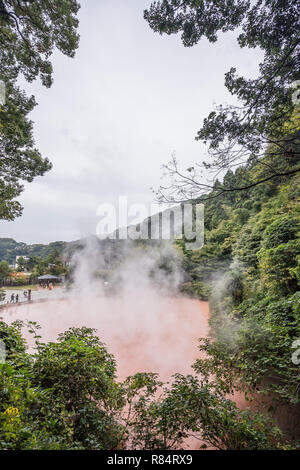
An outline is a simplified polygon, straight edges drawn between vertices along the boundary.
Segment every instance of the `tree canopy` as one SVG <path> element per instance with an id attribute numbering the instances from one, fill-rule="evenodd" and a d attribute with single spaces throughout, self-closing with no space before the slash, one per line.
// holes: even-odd
<path id="1" fill-rule="evenodd" d="M 0 340 L 5 344 L 6 362 L 0 366 L 0 450 L 36 449 L 45 450 L 73 450 L 77 449 L 102 450 L 153 450 L 157 449 L 172 450 L 184 448 L 184 438 L 195 436 L 202 441 L 203 447 L 212 446 L 221 449 L 281 449 L 283 436 L 270 420 L 257 413 L 239 410 L 233 402 L 223 397 L 212 384 L 204 383 L 193 376 L 175 375 L 171 384 L 162 384 L 155 373 L 138 373 L 119 383 L 116 378 L 117 368 L 116 361 L 96 335 L 94 330 L 87 328 L 72 328 L 59 335 L 56 342 L 42 343 L 38 331 L 40 327 L 34 322 L 14 322 L 9 325 L 0 320 Z M 35 354 L 28 354 L 21 330 L 25 325 L 35 340 Z"/>
<path id="2" fill-rule="evenodd" d="M 79 43 L 79 37 L 77 31 L 78 23 L 77 14 L 80 6 L 78 2 L 74 0 L 53 1 L 43 0 L 37 2 L 30 0 L 0 0 L 0 81 L 4 83 L 6 99 L 0 106 L 0 219 L 12 220 L 22 214 L 22 205 L 14 199 L 22 193 L 24 181 L 30 182 L 37 176 L 42 175 L 51 169 L 51 164 L 48 158 L 43 157 L 35 146 L 33 135 L 33 124 L 28 116 L 36 104 L 34 97 L 27 97 L 18 85 L 18 79 L 22 76 L 30 82 L 39 77 L 45 87 L 50 87 L 53 80 L 53 72 L 52 65 L 49 59 L 55 48 L 72 58 Z"/>
<path id="3" fill-rule="evenodd" d="M 237 30 L 237 42 L 241 48 L 260 48 L 265 56 L 259 67 L 259 75 L 253 80 L 238 75 L 234 66 L 225 74 L 225 87 L 239 100 L 240 105 L 221 105 L 216 107 L 205 120 L 196 137 L 208 145 L 209 161 L 203 165 L 211 169 L 215 176 L 218 172 L 252 160 L 259 159 L 268 147 L 270 156 L 279 158 L 269 166 L 268 177 L 273 178 L 279 173 L 296 172 L 300 170 L 299 166 L 295 166 L 293 159 L 296 154 L 299 158 L 299 113 L 294 109 L 299 103 L 300 53 L 300 5 L 298 0 L 232 0 L 162 0 L 153 2 L 143 15 L 153 30 L 162 34 L 173 34 L 180 33 L 183 44 L 187 47 L 195 46 L 204 36 L 213 43 L 219 39 L 219 33 Z M 214 186 L 202 184 L 197 171 L 201 165 L 197 164 L 183 175 L 174 159 L 165 167 L 171 176 L 178 180 L 173 182 L 172 188 L 178 187 L 174 194 L 179 200 L 188 199 L 192 194 L 201 195 Z M 290 160 L 289 168 L 281 168 L 281 159 Z M 166 194 L 166 188 L 162 188 L 161 196 Z"/>

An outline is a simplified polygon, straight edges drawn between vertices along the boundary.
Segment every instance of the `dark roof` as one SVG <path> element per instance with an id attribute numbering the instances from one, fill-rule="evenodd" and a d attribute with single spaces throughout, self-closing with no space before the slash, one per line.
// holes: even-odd
<path id="1" fill-rule="evenodd" d="M 49 274 L 48 274 L 38 277 L 38 280 L 49 280 L 60 279 L 60 277 L 51 275 Z"/>

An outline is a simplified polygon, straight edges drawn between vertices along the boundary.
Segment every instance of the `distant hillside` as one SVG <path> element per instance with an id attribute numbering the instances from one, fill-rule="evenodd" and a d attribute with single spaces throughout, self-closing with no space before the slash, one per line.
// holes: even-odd
<path id="1" fill-rule="evenodd" d="M 0 261 L 6 260 L 10 265 L 14 264 L 17 256 L 36 256 L 44 258 L 51 253 L 56 249 L 61 253 L 65 250 L 68 244 L 67 242 L 59 241 L 53 242 L 46 245 L 42 244 L 35 244 L 29 245 L 22 242 L 18 242 L 11 238 L 0 238 Z"/>
<path id="2" fill-rule="evenodd" d="M 55 250 L 63 254 L 69 259 L 74 252 L 83 248 L 87 243 L 92 244 L 97 250 L 97 246 L 105 253 L 107 246 L 113 246 L 114 255 L 118 258 L 118 256 L 123 250 L 124 244 L 124 240 L 118 240 L 119 236 L 119 228 L 115 231 L 104 240 L 99 239 L 94 235 L 71 242 L 57 241 L 46 244 L 27 244 L 23 242 L 18 242 L 11 238 L 0 238 L 0 261 L 6 261 L 11 265 L 15 264 L 16 256 L 32 256 L 45 258 Z M 159 213 L 147 218 L 135 226 L 138 230 L 144 236 L 150 231 L 158 236 L 160 223 L 162 224 Z M 157 245 L 158 240 L 142 240 L 143 244 L 152 245 Z M 180 205 L 174 208 L 161 211 L 166 214 L 176 209 L 181 211 Z M 136 240 L 133 244 L 140 244 L 141 240 Z M 125 230 L 133 229 L 134 226 L 128 226 Z M 112 237 L 117 239 L 109 239 Z"/>

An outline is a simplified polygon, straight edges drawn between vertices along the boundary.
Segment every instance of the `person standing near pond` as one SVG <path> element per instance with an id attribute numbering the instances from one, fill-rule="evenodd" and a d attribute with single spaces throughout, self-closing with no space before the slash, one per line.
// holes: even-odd
<path id="1" fill-rule="evenodd" d="M 31 289 L 28 289 L 28 301 L 31 301 Z"/>
<path id="2" fill-rule="evenodd" d="M 10 303 L 14 303 L 15 301 L 15 295 L 13 294 L 11 294 Z"/>
<path id="3" fill-rule="evenodd" d="M 19 295 L 17 293 L 16 295 L 16 303 L 18 303 L 19 299 Z"/>

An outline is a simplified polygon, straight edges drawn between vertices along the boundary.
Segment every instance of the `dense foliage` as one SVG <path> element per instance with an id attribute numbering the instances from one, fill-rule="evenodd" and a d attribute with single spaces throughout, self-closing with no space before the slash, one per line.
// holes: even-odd
<path id="1" fill-rule="evenodd" d="M 163 385 L 153 373 L 138 373 L 121 383 L 117 381 L 115 360 L 107 351 L 93 330 L 85 328 L 72 328 L 59 336 L 56 342 L 42 343 L 38 334 L 38 325 L 30 321 L 27 325 L 34 338 L 36 348 L 33 354 L 28 353 L 21 331 L 23 324 L 17 321 L 9 325 L 0 321 L 0 340 L 6 345 L 6 358 L 0 365 L 0 449 L 171 449 L 182 448 L 184 439 L 192 435 L 200 439 L 203 448 L 210 446 L 222 449 L 261 449 L 286 448 L 281 433 L 269 420 L 257 413 L 239 410 L 233 402 L 225 398 L 215 385 L 201 382 L 197 377 L 176 375 L 171 385 Z"/>
<path id="2" fill-rule="evenodd" d="M 49 59 L 55 48 L 72 58 L 78 45 L 79 38 L 77 33 L 78 21 L 76 16 L 80 5 L 75 0 L 53 1 L 49 2 L 45 0 L 35 2 L 28 0 L 0 0 L 0 73 L 1 89 L 5 86 L 5 98 L 0 101 L 0 219 L 12 220 L 22 213 L 22 205 L 14 199 L 23 191 L 22 181 L 30 182 L 37 176 L 42 175 L 51 169 L 51 165 L 48 159 L 42 157 L 35 145 L 33 135 L 33 125 L 28 116 L 36 104 L 34 96 L 27 97 L 17 84 L 21 75 L 30 82 L 39 77 L 44 85 L 48 88 L 52 83 L 52 66 Z"/>

